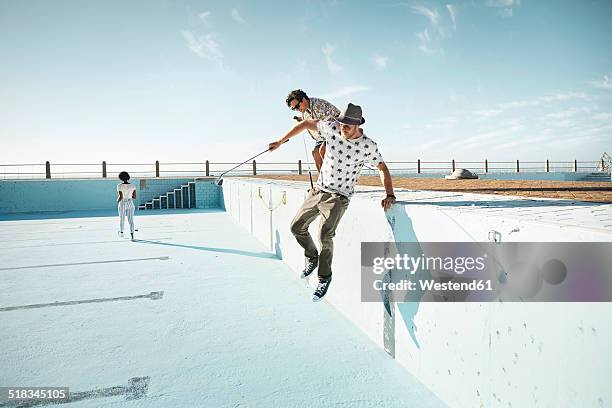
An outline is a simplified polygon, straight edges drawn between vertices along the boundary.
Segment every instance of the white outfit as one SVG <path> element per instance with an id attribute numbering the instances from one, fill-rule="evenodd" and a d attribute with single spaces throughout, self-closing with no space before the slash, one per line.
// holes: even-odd
<path id="1" fill-rule="evenodd" d="M 134 232 L 134 218 L 135 206 L 132 197 L 133 193 L 136 189 L 133 185 L 124 183 L 122 183 L 117 186 L 117 191 L 122 193 L 122 198 L 118 204 L 118 211 L 120 218 L 120 232 L 123 233 L 124 229 L 124 225 L 125 217 L 127 216 L 131 234 L 135 233 Z"/>
<path id="2" fill-rule="evenodd" d="M 318 130 L 325 139 L 327 146 L 321 170 L 316 185 L 321 190 L 332 193 L 338 193 L 347 197 L 351 197 L 356 183 L 365 162 L 375 166 L 382 164 L 383 160 L 376 143 L 364 134 L 354 139 L 346 139 L 341 135 L 340 124 L 336 121 L 319 121 L 317 125 Z"/>

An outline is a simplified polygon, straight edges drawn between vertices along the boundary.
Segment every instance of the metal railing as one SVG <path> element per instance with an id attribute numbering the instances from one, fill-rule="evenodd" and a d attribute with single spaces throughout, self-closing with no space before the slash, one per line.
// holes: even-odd
<path id="1" fill-rule="evenodd" d="M 217 176 L 240 163 L 230 162 L 211 162 L 207 160 L 203 162 L 161 162 L 157 161 L 148 163 L 108 163 L 104 161 L 100 163 L 53 163 L 49 162 L 29 164 L 0 164 L 0 179 L 100 178 L 116 178 L 119 172 L 128 171 L 132 177 L 194 177 Z M 599 161 L 505 161 L 453 161 L 392 161 L 386 163 L 392 174 L 398 176 L 416 174 L 448 174 L 459 168 L 465 168 L 478 174 L 503 173 L 564 172 L 590 173 L 595 172 L 610 172 L 611 164 L 610 157 L 606 155 Z M 309 169 L 317 172 L 313 162 L 299 162 L 252 162 L 232 171 L 230 175 L 242 175 L 307 174 Z M 362 175 L 377 175 L 377 170 L 369 165 L 362 169 Z"/>

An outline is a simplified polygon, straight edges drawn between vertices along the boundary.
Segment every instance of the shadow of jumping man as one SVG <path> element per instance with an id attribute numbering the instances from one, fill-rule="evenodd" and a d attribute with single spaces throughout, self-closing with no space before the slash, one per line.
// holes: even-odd
<path id="1" fill-rule="evenodd" d="M 426 292 L 416 285 L 416 290 L 397 292 L 393 294 L 387 292 L 383 292 L 383 302 L 385 306 L 385 322 L 389 319 L 394 319 L 392 306 L 395 302 L 400 314 L 410 336 L 416 347 L 421 348 L 417 338 L 417 327 L 414 321 L 416 315 L 419 309 L 421 299 Z M 391 245 L 384 257 L 393 257 L 399 253 L 407 253 L 402 247 L 402 243 L 409 243 L 411 249 L 410 253 L 415 252 L 415 242 L 416 244 L 416 252 L 422 253 L 411 219 L 408 215 L 404 206 L 395 204 L 385 214 L 392 231 L 393 237 L 395 244 L 395 248 Z M 427 279 L 431 278 L 431 272 L 420 269 L 413 274 L 404 269 L 399 270 L 394 268 L 388 271 L 384 280 L 395 283 L 408 280 L 416 282 L 421 279 Z M 396 298 L 401 296 L 401 299 L 394 299 L 394 294 Z M 389 336 L 385 334 L 385 342 Z"/>
<path id="2" fill-rule="evenodd" d="M 278 259 L 282 260 L 283 259 L 283 255 L 281 245 L 280 246 L 281 238 L 278 229 L 276 229 L 275 234 L 274 249 L 274 253 Z"/>
<path id="3" fill-rule="evenodd" d="M 261 252 L 247 251 L 238 249 L 230 248 L 221 248 L 191 245 L 172 243 L 161 241 L 157 241 L 138 239 L 133 242 L 143 244 L 148 244 L 165 246 L 181 248 L 203 251 L 215 252 L 220 253 L 236 255 L 254 257 L 259 258 L 274 259 L 277 257 L 276 254 L 268 252 Z"/>

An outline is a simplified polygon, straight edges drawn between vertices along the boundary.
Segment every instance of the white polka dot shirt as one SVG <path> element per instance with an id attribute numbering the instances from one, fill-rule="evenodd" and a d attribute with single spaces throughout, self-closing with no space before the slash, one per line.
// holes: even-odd
<path id="1" fill-rule="evenodd" d="M 335 121 L 319 121 L 317 125 L 318 130 L 325 139 L 326 143 L 326 150 L 321 170 L 316 185 L 319 189 L 327 192 L 338 193 L 348 197 L 352 195 L 362 167 L 365 162 L 375 167 L 384 162 L 376 144 L 364 134 L 356 139 L 346 139 L 341 135 L 340 124 Z"/>

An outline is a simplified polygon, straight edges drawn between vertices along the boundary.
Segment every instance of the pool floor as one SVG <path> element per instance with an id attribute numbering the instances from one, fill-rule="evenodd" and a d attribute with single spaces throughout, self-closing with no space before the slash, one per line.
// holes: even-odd
<path id="1" fill-rule="evenodd" d="M 328 304 L 311 302 L 312 291 L 291 270 L 232 220 L 224 211 L 176 211 L 136 216 L 137 242 L 117 237 L 118 221 L 112 213 L 76 213 L 34 216 L 0 222 L 0 386 L 69 386 L 73 400 L 69 407 L 430 407 L 446 406 L 434 395 Z M 19 406 L 0 401 L 0 407 Z"/>

